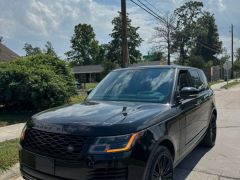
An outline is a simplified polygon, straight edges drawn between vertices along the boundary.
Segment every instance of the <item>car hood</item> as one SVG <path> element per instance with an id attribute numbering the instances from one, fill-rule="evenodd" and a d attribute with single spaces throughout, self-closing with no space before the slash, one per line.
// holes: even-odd
<path id="1" fill-rule="evenodd" d="M 154 103 L 146 103 L 124 102 L 114 102 L 110 101 L 98 102 L 89 101 L 81 103 L 69 105 L 51 109 L 37 114 L 32 117 L 31 126 L 36 129 L 59 133 L 78 134 L 89 136 L 104 136 L 125 134 L 135 132 L 141 130 L 150 126 L 162 120 L 166 119 L 169 114 L 170 109 L 171 111 L 170 105 L 165 105 Z"/>

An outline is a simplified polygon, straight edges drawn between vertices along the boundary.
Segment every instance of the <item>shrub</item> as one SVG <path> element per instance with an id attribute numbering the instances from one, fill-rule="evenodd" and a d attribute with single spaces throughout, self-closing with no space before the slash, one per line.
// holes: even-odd
<path id="1" fill-rule="evenodd" d="M 65 62 L 58 59 L 58 58 L 47 55 L 40 54 L 35 56 L 25 57 L 13 62 L 8 63 L 0 64 L 0 104 L 4 104 L 6 109 L 22 110 L 41 110 L 52 107 L 60 105 L 68 101 L 72 95 L 76 94 L 76 90 L 75 81 L 70 69 Z"/>

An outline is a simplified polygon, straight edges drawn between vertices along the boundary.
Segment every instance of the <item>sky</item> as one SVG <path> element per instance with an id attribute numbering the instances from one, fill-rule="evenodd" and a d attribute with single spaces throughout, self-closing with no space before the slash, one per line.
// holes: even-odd
<path id="1" fill-rule="evenodd" d="M 101 43 L 108 43 L 111 39 L 109 36 L 113 27 L 111 23 L 112 19 L 116 16 L 118 11 L 120 11 L 120 0 L 0 0 L 0 36 L 3 36 L 3 43 L 18 54 L 21 55 L 25 55 L 23 48 L 24 44 L 27 43 L 43 48 L 47 41 L 50 41 L 55 49 L 58 55 L 65 59 L 64 53 L 70 50 L 70 40 L 74 30 L 74 26 L 80 23 L 92 24 L 96 35 L 96 39 Z M 239 10 L 240 4 L 240 0 L 201 0 L 204 4 L 204 9 L 214 14 L 216 19 L 216 23 L 218 27 L 220 38 L 223 42 L 223 46 L 230 52 L 231 42 L 230 25 L 234 23 L 234 49 L 240 47 L 240 14 Z M 140 48 L 141 52 L 145 54 L 150 50 L 153 45 L 150 40 L 154 32 L 153 28 L 157 25 L 157 21 L 151 16 L 128 0 L 127 1 L 127 10 L 134 26 L 138 26 L 140 27 L 138 32 L 144 41 Z M 163 14 L 174 11 L 174 9 L 184 4 L 187 0 L 147 0 L 152 4 Z"/>

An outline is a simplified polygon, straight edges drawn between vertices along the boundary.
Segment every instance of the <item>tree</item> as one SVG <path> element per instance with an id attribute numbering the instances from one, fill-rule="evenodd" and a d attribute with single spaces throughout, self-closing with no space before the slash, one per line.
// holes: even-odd
<path id="1" fill-rule="evenodd" d="M 204 69 L 206 66 L 205 62 L 203 57 L 199 55 L 192 55 L 194 54 L 190 55 L 189 60 L 189 61 L 188 65 L 194 67 L 202 69 Z"/>
<path id="2" fill-rule="evenodd" d="M 185 66 L 185 62 L 189 55 L 189 53 L 193 44 L 194 44 L 194 40 L 196 36 L 197 30 L 197 21 L 202 15 L 203 2 L 193 1 L 189 1 L 175 10 L 174 13 L 177 18 L 177 24 L 176 29 L 173 34 L 173 42 L 174 46 L 173 47 L 175 51 L 179 51 L 180 53 L 180 63 Z"/>
<path id="3" fill-rule="evenodd" d="M 159 20 L 159 25 L 153 29 L 156 31 L 156 32 L 153 37 L 153 38 L 152 42 L 156 44 L 155 47 L 160 50 L 165 49 L 166 49 L 167 53 L 167 60 L 169 66 L 170 64 L 171 59 L 170 61 L 171 52 L 172 54 L 171 48 L 173 44 L 172 43 L 172 35 L 175 29 L 174 25 L 176 20 L 174 15 L 172 14 L 167 14 L 163 17 L 161 18 L 164 20 L 160 21 Z"/>
<path id="4" fill-rule="evenodd" d="M 26 53 L 26 56 L 31 56 L 35 55 L 43 53 L 42 52 L 42 50 L 38 47 L 34 47 L 30 44 L 29 43 L 25 43 L 23 50 L 24 49 Z"/>
<path id="5" fill-rule="evenodd" d="M 122 65 L 122 27 L 121 14 L 119 11 L 119 15 L 112 20 L 113 28 L 112 32 L 110 35 L 112 38 L 111 42 L 109 44 L 109 50 L 107 55 L 107 59 L 120 65 Z M 137 49 L 141 44 L 143 40 L 137 32 L 137 29 L 138 31 L 139 27 L 133 27 L 131 24 L 131 19 L 130 19 L 127 14 L 127 32 L 128 45 L 129 59 L 129 63 L 134 64 L 132 63 L 136 63 L 141 57 L 141 54 L 139 50 Z"/>
<path id="6" fill-rule="evenodd" d="M 93 63 L 96 64 L 102 64 L 105 60 L 106 62 L 106 58 L 109 48 L 109 44 L 101 44 L 99 47 L 99 53 L 97 57 L 95 62 Z"/>
<path id="7" fill-rule="evenodd" d="M 71 39 L 71 50 L 66 53 L 67 58 L 72 64 L 79 65 L 86 65 L 95 64 L 97 58 L 99 53 L 99 47 L 98 42 L 95 38 L 95 34 L 93 29 L 91 25 L 85 24 L 77 24 L 74 29 L 74 33 Z"/>
<path id="8" fill-rule="evenodd" d="M 57 55 L 53 47 L 51 42 L 49 41 L 48 40 L 45 46 L 45 49 L 43 51 L 44 53 L 54 57 L 57 57 Z"/>
<path id="9" fill-rule="evenodd" d="M 227 49 L 225 48 L 223 48 L 222 52 L 222 56 L 218 58 L 218 62 L 219 61 L 218 63 L 222 68 L 225 62 L 230 60 L 230 56 L 227 52 Z"/>
<path id="10" fill-rule="evenodd" d="M 198 30 L 197 36 L 195 42 L 195 48 L 193 48 L 191 53 L 198 56 L 202 56 L 205 61 L 205 62 L 212 61 L 213 61 L 213 65 L 218 65 L 218 60 L 216 56 L 217 55 L 222 52 L 222 43 L 219 39 L 218 29 L 216 24 L 215 21 L 214 15 L 209 13 L 210 12 L 205 12 L 204 15 L 197 20 L 197 32 Z"/>
<path id="11" fill-rule="evenodd" d="M 102 63 L 102 65 L 104 69 L 104 71 L 102 73 L 103 77 L 107 75 L 108 73 L 114 69 L 116 69 L 118 67 L 116 63 L 106 60 L 105 59 Z"/>
<path id="12" fill-rule="evenodd" d="M 40 47 L 34 47 L 30 44 L 29 43 L 25 43 L 23 50 L 24 49 L 26 53 L 26 56 L 32 56 L 40 54 L 45 54 L 55 57 L 57 57 L 57 55 L 50 41 L 47 41 L 45 45 L 45 49 L 41 49 Z"/>

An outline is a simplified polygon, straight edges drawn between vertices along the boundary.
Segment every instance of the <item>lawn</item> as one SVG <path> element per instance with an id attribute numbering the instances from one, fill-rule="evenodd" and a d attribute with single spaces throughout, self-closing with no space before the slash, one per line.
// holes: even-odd
<path id="1" fill-rule="evenodd" d="M 87 95 L 83 94 L 81 94 L 71 97 L 69 103 L 78 103 L 84 101 L 84 99 L 85 99 Z"/>
<path id="2" fill-rule="evenodd" d="M 95 88 L 98 83 L 86 83 L 86 88 L 87 90 L 93 88 Z"/>
<path id="3" fill-rule="evenodd" d="M 15 140 L 10 140 L 2 142 L 0 142 L 0 172 L 8 170 L 8 169 L 19 161 L 18 153 L 19 143 L 19 139 L 13 139 Z"/>
<path id="4" fill-rule="evenodd" d="M 240 85 L 240 82 L 238 81 L 233 81 L 235 82 L 230 82 L 227 84 L 221 87 L 221 88 L 226 89 L 228 89 L 238 85 Z"/>
<path id="5" fill-rule="evenodd" d="M 31 117 L 32 113 L 0 113 L 0 127 L 14 124 L 19 123 L 26 122 Z"/>

